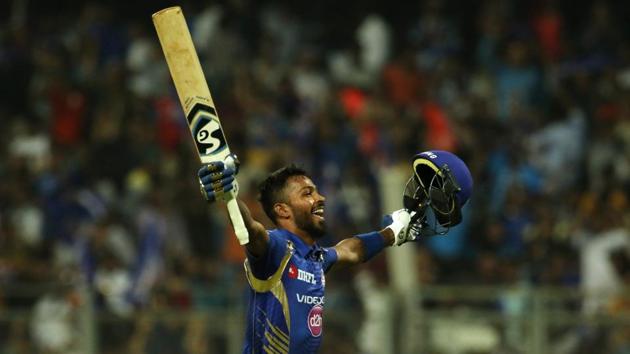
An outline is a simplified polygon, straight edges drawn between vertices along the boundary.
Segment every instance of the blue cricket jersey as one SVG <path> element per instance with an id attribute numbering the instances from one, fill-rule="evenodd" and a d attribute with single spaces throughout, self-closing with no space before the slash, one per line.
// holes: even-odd
<path id="1" fill-rule="evenodd" d="M 322 336 L 325 279 L 324 275 L 337 260 L 337 252 L 332 248 L 323 248 L 316 244 L 309 246 L 296 235 L 282 229 L 268 230 L 270 239 L 266 255 L 256 258 L 250 255 L 245 262 L 245 271 L 251 289 L 247 319 L 247 328 L 243 354 L 259 353 L 280 354 L 295 353 L 305 354 L 316 353 L 320 345 Z"/>

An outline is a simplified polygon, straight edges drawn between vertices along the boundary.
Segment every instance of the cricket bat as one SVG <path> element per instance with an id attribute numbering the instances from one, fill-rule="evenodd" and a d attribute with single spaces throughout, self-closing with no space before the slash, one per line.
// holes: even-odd
<path id="1" fill-rule="evenodd" d="M 155 27 L 174 83 L 200 159 L 203 164 L 218 161 L 223 161 L 228 164 L 233 164 L 232 158 L 228 158 L 230 151 L 218 115 L 185 19 L 181 8 L 177 6 L 164 9 L 153 14 L 152 19 Z M 249 236 L 236 200 L 237 185 L 234 189 L 226 194 L 227 206 L 231 221 L 240 245 L 249 243 Z"/>

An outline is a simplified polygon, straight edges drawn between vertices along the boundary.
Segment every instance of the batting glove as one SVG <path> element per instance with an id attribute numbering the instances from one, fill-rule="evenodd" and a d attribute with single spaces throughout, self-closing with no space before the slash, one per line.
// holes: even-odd
<path id="1" fill-rule="evenodd" d="M 383 223 L 384 227 L 390 228 L 393 231 L 395 238 L 394 244 L 399 246 L 409 241 L 412 241 L 416 239 L 415 233 L 410 232 L 409 224 L 415 212 L 410 213 L 405 209 L 401 209 L 395 211 L 391 214 L 384 216 Z"/>
<path id="2" fill-rule="evenodd" d="M 217 200 L 225 200 L 225 194 L 233 190 L 237 191 L 238 186 L 235 177 L 238 172 L 239 163 L 236 155 L 231 155 L 224 161 L 220 161 L 212 162 L 206 165 L 202 166 L 198 172 L 201 193 L 207 201 L 214 202 Z"/>

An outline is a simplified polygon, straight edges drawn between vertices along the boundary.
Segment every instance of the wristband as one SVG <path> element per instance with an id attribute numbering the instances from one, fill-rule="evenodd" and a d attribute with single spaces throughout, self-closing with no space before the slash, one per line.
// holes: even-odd
<path id="1" fill-rule="evenodd" d="M 337 252 L 334 247 L 329 247 L 331 248 L 325 248 L 323 259 L 324 258 L 323 266 L 324 268 L 324 273 L 327 273 L 330 269 L 337 261 L 338 260 L 338 256 Z"/>
<path id="2" fill-rule="evenodd" d="M 374 231 L 369 233 L 357 235 L 357 238 L 362 241 L 364 249 L 364 257 L 363 262 L 365 262 L 372 258 L 385 248 L 385 242 L 383 237 L 378 231 Z"/>

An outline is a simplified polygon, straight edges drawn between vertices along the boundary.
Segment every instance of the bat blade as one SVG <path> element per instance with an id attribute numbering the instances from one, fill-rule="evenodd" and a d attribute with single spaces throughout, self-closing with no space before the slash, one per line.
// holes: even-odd
<path id="1" fill-rule="evenodd" d="M 205 164 L 216 161 L 225 161 L 231 153 L 217 112 L 185 19 L 181 8 L 177 6 L 164 9 L 153 14 L 152 19 L 173 81 L 201 162 Z M 227 203 L 228 211 L 238 239 L 241 245 L 248 243 L 249 239 L 236 199 L 236 190 L 228 193 Z"/>
<path id="2" fill-rule="evenodd" d="M 208 163 L 214 161 L 223 161 L 231 153 L 228 145 L 206 80 L 199 60 L 184 16 L 180 7 L 170 7 L 153 14 L 152 19 L 168 65 L 170 73 L 174 83 L 196 147 L 202 163 Z"/>

